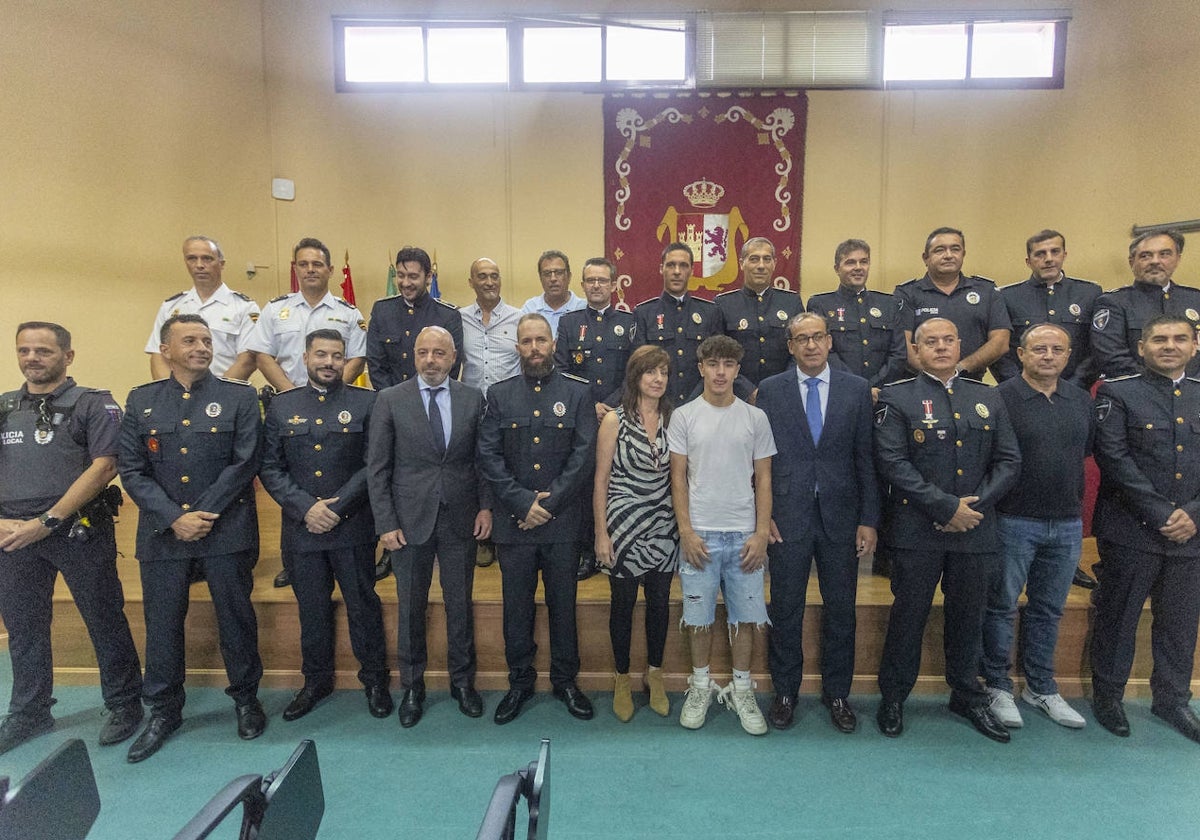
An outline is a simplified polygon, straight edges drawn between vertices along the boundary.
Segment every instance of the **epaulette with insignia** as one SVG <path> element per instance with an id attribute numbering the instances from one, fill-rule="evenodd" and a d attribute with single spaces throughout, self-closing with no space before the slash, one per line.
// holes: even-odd
<path id="1" fill-rule="evenodd" d="M 716 298 L 719 298 L 730 295 L 742 290 L 743 287 L 740 287 L 736 289 L 731 289 L 720 293 L 716 295 Z"/>
<path id="2" fill-rule="evenodd" d="M 910 377 L 905 379 L 899 380 L 882 385 L 881 388 L 886 388 L 891 387 L 895 385 L 904 384 L 910 383 L 916 381 L 917 377 Z"/>
<path id="3" fill-rule="evenodd" d="M 785 294 L 798 295 L 799 293 L 789 288 L 772 287 L 776 293 Z"/>
<path id="4" fill-rule="evenodd" d="M 344 383 L 344 387 L 353 390 L 372 393 L 375 393 L 375 389 L 371 388 L 355 385 L 351 383 Z"/>
<path id="5" fill-rule="evenodd" d="M 1002 291 L 1019 287 L 1023 285 L 1028 281 L 1025 280 L 1016 282 L 997 287 L 1001 291 Z"/>
<path id="6" fill-rule="evenodd" d="M 906 286 L 912 285 L 917 283 L 924 278 L 913 278 L 897 285 L 896 289 Z"/>
<path id="7" fill-rule="evenodd" d="M 592 383 L 587 379 L 559 370 L 560 374 L 565 378 L 590 386 Z"/>
<path id="8" fill-rule="evenodd" d="M 456 310 L 459 308 L 457 306 L 451 303 L 444 301 L 439 298 L 433 298 L 432 300 L 436 303 L 445 307 L 452 310 Z"/>
<path id="9" fill-rule="evenodd" d="M 274 303 L 283 301 L 290 297 L 290 293 L 286 293 L 275 298 L 270 300 L 269 303 Z"/>
<path id="10" fill-rule="evenodd" d="M 249 381 L 247 380 L 232 378 L 230 377 L 220 376 L 216 378 L 222 381 L 240 385 L 250 385 Z"/>
<path id="11" fill-rule="evenodd" d="M 1184 377 L 1189 381 L 1195 382 L 1199 384 L 1200 384 L 1200 377 L 1196 377 L 1188 376 L 1189 377 Z"/>
<path id="12" fill-rule="evenodd" d="M 710 307 L 715 307 L 716 305 L 713 301 L 700 297 L 693 296 L 690 297 L 692 301 L 699 304 Z"/>
<path id="13" fill-rule="evenodd" d="M 169 302 L 177 299 L 181 297 L 186 294 L 186 289 L 185 291 L 181 291 L 165 299 L 164 302 Z"/>
<path id="14" fill-rule="evenodd" d="M 352 309 L 356 308 L 354 304 L 349 303 L 342 298 L 335 297 L 335 300 L 342 305 L 348 308 Z"/>
<path id="15" fill-rule="evenodd" d="M 1105 383 L 1110 383 L 1124 381 L 1136 378 L 1140 378 L 1143 375 L 1140 373 L 1135 373 L 1131 374 L 1128 374 L 1116 377 L 1102 379 L 1101 381 Z"/>
<path id="16" fill-rule="evenodd" d="M 1106 294 L 1113 294 L 1130 291 L 1134 289 L 1134 286 L 1131 284 L 1112 289 L 1106 290 Z"/>
<path id="17" fill-rule="evenodd" d="M 660 301 L 661 299 L 661 295 L 642 301 L 635 305 L 635 309 L 647 304 Z"/>
<path id="18" fill-rule="evenodd" d="M 168 381 L 171 377 L 167 377 L 161 378 L 153 381 L 134 386 L 131 390 L 131 392 L 151 386 L 160 384 Z"/>
<path id="19" fill-rule="evenodd" d="M 971 275 L 971 279 L 977 280 L 989 283 L 994 286 L 996 285 L 995 281 L 990 278 L 979 275 Z"/>
<path id="20" fill-rule="evenodd" d="M 300 386 L 292 385 L 294 386 L 283 391 L 275 393 L 275 397 L 281 396 L 285 394 L 290 394 L 298 392 L 307 387 L 308 385 Z"/>
<path id="21" fill-rule="evenodd" d="M 253 302 L 253 299 L 248 295 L 242 292 L 234 290 L 231 290 L 235 296 L 245 301 L 249 302 Z"/>

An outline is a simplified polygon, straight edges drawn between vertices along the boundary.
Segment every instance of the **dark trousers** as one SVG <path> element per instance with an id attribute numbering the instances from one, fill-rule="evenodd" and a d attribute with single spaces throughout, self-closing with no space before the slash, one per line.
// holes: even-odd
<path id="1" fill-rule="evenodd" d="M 358 677 L 364 686 L 386 685 L 389 678 L 381 604 L 375 590 L 374 569 L 374 542 L 348 547 L 311 552 L 291 551 L 293 590 L 298 603 L 301 633 L 302 671 L 307 686 L 324 687 L 333 685 L 335 668 L 333 584 L 336 578 L 345 605 L 351 648 L 360 665 Z"/>
<path id="2" fill-rule="evenodd" d="M 645 631 L 647 643 L 647 664 L 661 668 L 669 623 L 669 607 L 670 589 L 674 574 L 670 572 L 648 571 L 639 576 L 623 578 L 610 577 L 610 612 L 609 629 L 616 673 L 627 674 L 630 668 L 630 655 L 633 615 L 639 588 L 645 588 Z"/>
<path id="3" fill-rule="evenodd" d="M 832 542 L 818 523 L 816 528 L 806 529 L 805 536 L 769 546 L 770 596 L 768 611 L 771 624 L 768 645 L 768 664 L 776 694 L 793 696 L 798 693 L 803 677 L 802 635 L 808 583 L 814 558 L 823 602 L 821 657 L 822 694 L 830 698 L 846 698 L 849 694 L 854 672 L 858 565 L 854 540 Z"/>
<path id="4" fill-rule="evenodd" d="M 0 614 L 8 631 L 13 680 L 9 712 L 39 717 L 48 714 L 52 702 L 53 680 L 51 640 L 52 598 L 57 573 L 61 572 L 88 631 L 98 661 L 102 693 L 106 707 L 113 709 L 138 699 L 142 686 L 140 662 L 125 615 L 123 589 L 115 565 L 116 549 L 111 518 L 94 517 L 91 537 L 86 544 L 66 539 L 66 527 L 25 548 L 0 555 Z"/>
<path id="5" fill-rule="evenodd" d="M 146 662 L 143 698 L 155 714 L 178 717 L 184 705 L 185 655 L 184 624 L 189 605 L 188 571 L 192 561 L 185 559 L 152 559 L 141 563 L 146 635 Z M 217 621 L 220 650 L 230 684 L 226 691 L 239 705 L 248 702 L 256 696 L 262 670 L 257 641 L 257 620 L 250 597 L 253 586 L 252 568 L 256 559 L 251 551 L 205 557 L 202 562 Z"/>
<path id="6" fill-rule="evenodd" d="M 982 626 L 989 578 L 999 553 L 972 553 L 892 548 L 891 588 L 894 596 L 878 679 L 884 701 L 904 702 L 914 686 L 919 672 L 923 637 L 935 590 L 940 579 L 944 596 L 944 631 L 945 677 L 955 698 L 969 705 L 980 705 L 987 702 L 987 696 L 977 677 L 982 653 Z"/>
<path id="7" fill-rule="evenodd" d="M 502 573 L 504 642 L 511 688 L 533 690 L 537 675 L 533 663 L 537 648 L 534 638 L 535 616 L 535 597 L 539 570 L 542 576 L 548 613 L 551 651 L 550 680 L 555 687 L 573 683 L 580 667 L 576 626 L 576 603 L 578 544 L 572 541 L 563 543 L 527 544 L 498 544 L 498 557 Z"/>
<path id="8" fill-rule="evenodd" d="M 1094 693 L 1096 697 L 1121 699 L 1130 673 L 1135 652 L 1137 627 L 1147 596 L 1150 600 L 1152 618 L 1151 637 L 1153 668 L 1150 681 L 1154 706 L 1172 708 L 1186 704 L 1191 697 L 1190 686 L 1200 613 L 1200 559 L 1193 557 L 1172 557 L 1120 546 L 1106 540 L 1097 540 L 1100 561 L 1094 567 L 1099 583 L 1093 597 L 1095 612 L 1091 652 Z"/>
<path id="9" fill-rule="evenodd" d="M 473 585 L 475 566 L 476 543 L 472 534 L 455 533 L 447 524 L 448 517 L 442 510 L 430 541 L 419 545 L 408 545 L 393 553 L 393 565 L 399 606 L 397 651 L 401 685 L 406 688 L 422 685 L 427 663 L 427 624 L 428 598 L 436 556 L 447 622 L 447 661 L 451 684 L 461 688 L 473 686 L 476 668 L 473 614 Z"/>

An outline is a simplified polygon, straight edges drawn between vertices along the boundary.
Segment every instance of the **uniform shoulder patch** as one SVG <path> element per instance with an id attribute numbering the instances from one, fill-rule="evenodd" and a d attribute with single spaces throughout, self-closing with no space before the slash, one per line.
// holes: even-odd
<path id="1" fill-rule="evenodd" d="M 693 296 L 691 299 L 694 303 L 699 304 L 701 308 L 710 308 L 708 309 L 716 308 L 716 304 L 707 299 Z"/>
<path id="2" fill-rule="evenodd" d="M 564 378 L 590 386 L 591 384 L 590 380 L 563 371 L 559 371 Z"/>
<path id="3" fill-rule="evenodd" d="M 458 308 L 457 306 L 449 302 L 443 300 L 439 298 L 433 298 L 434 302 L 448 309 L 457 310 Z"/>
<path id="4" fill-rule="evenodd" d="M 653 297 L 642 301 L 635 305 L 635 309 L 637 309 L 650 304 L 658 302 L 661 298 L 661 294 L 660 296 Z"/>
<path id="5" fill-rule="evenodd" d="M 916 377 L 910 377 L 903 379 L 894 381 L 894 382 L 887 383 L 880 387 L 886 389 L 898 385 L 910 383 L 916 381 Z"/>
<path id="6" fill-rule="evenodd" d="M 237 297 L 247 302 L 253 302 L 253 298 L 248 295 L 244 293 L 239 291 L 233 290 L 233 294 Z"/>
<path id="7" fill-rule="evenodd" d="M 881 426 L 886 420 L 888 413 L 888 407 L 885 403 L 877 408 L 874 413 L 874 422 L 876 426 Z"/>
<path id="8" fill-rule="evenodd" d="M 897 289 L 914 285 L 918 283 L 923 278 L 913 278 L 897 285 Z"/>
<path id="9" fill-rule="evenodd" d="M 165 299 L 164 302 L 169 302 L 177 299 L 181 297 L 186 294 L 186 289 L 185 291 L 181 291 Z"/>
<path id="10" fill-rule="evenodd" d="M 335 300 L 340 304 L 348 308 L 352 309 L 356 308 L 354 304 L 349 303 L 342 298 L 336 298 L 335 296 Z"/>
<path id="11" fill-rule="evenodd" d="M 1135 373 L 1133 374 L 1128 374 L 1116 377 L 1106 378 L 1102 381 L 1106 383 L 1112 383 L 1130 380 L 1140 378 L 1142 374 L 1140 373 Z"/>
<path id="12" fill-rule="evenodd" d="M 715 296 L 717 300 L 718 299 L 734 294 L 739 291 L 741 291 L 741 287 L 737 289 L 732 289 L 719 293 Z"/>
<path id="13" fill-rule="evenodd" d="M 222 381 L 242 385 L 248 385 L 250 384 L 248 380 L 239 379 L 228 377 L 221 376 L 216 378 Z"/>
<path id="14" fill-rule="evenodd" d="M 776 293 L 787 296 L 788 295 L 799 297 L 799 293 L 789 288 L 773 287 Z"/>
<path id="15" fill-rule="evenodd" d="M 995 281 L 990 278 L 984 276 L 978 275 L 972 275 L 971 279 L 983 282 L 988 283 L 994 286 L 996 285 Z"/>
<path id="16" fill-rule="evenodd" d="M 274 303 L 283 301 L 287 299 L 290 295 L 290 293 L 286 293 L 275 298 L 270 300 L 269 303 Z"/>

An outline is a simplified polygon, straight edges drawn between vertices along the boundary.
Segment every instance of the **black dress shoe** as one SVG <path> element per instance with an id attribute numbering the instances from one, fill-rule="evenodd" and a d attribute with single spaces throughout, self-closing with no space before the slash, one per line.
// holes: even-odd
<path id="1" fill-rule="evenodd" d="M 1157 707 L 1152 705 L 1152 713 L 1167 722 L 1181 734 L 1193 741 L 1200 743 L 1200 721 L 1187 703 L 1183 705 L 1174 707 Z"/>
<path id="2" fill-rule="evenodd" d="M 273 588 L 285 588 L 291 586 L 292 582 L 291 574 L 289 570 L 285 568 L 278 573 L 273 580 Z"/>
<path id="3" fill-rule="evenodd" d="M 842 733 L 849 734 L 856 732 L 858 724 L 856 715 L 846 698 L 833 698 L 823 697 L 822 702 L 829 709 L 831 721 L 835 728 Z"/>
<path id="4" fill-rule="evenodd" d="M 990 739 L 1002 743 L 1007 743 L 1012 739 L 1009 730 L 1004 726 L 987 705 L 973 705 L 959 699 L 952 695 L 950 700 L 949 707 L 952 712 L 965 718 L 973 725 L 976 730 Z"/>
<path id="5" fill-rule="evenodd" d="M 590 551 L 581 552 L 577 573 L 577 580 L 580 581 L 586 580 L 598 573 L 600 569 L 597 561 L 594 552 Z"/>
<path id="6" fill-rule="evenodd" d="M 374 577 L 375 581 L 379 581 L 389 576 L 392 572 L 392 563 L 390 551 L 385 551 L 375 566 Z"/>
<path id="7" fill-rule="evenodd" d="M 494 714 L 495 723 L 501 725 L 509 723 L 518 716 L 524 704 L 533 697 L 534 693 L 532 689 L 512 688 L 506 694 L 498 705 Z"/>
<path id="8" fill-rule="evenodd" d="M 254 698 L 246 703 L 236 705 L 235 709 L 237 720 L 237 732 L 240 739 L 251 740 L 260 736 L 265 729 L 267 721 L 265 713 L 258 699 Z"/>
<path id="9" fill-rule="evenodd" d="M 1074 573 L 1072 584 L 1087 590 L 1094 590 L 1097 586 L 1097 581 L 1089 575 L 1081 568 L 1077 567 Z"/>
<path id="10" fill-rule="evenodd" d="M 152 712 L 150 719 L 145 728 L 130 747 L 127 756 L 128 763 L 138 763 L 148 758 L 160 749 L 170 735 L 180 727 L 182 722 L 181 717 L 156 714 Z"/>
<path id="11" fill-rule="evenodd" d="M 387 686 L 380 684 L 365 687 L 369 712 L 374 718 L 388 718 L 394 709 L 393 699 Z"/>
<path id="12" fill-rule="evenodd" d="M 884 735 L 890 738 L 899 737 L 903 732 L 904 727 L 903 720 L 903 707 L 901 702 L 881 700 L 876 717 L 879 730 Z"/>
<path id="13" fill-rule="evenodd" d="M 571 715 L 579 719 L 586 720 L 592 719 L 594 715 L 594 710 L 590 700 L 573 682 L 562 686 L 555 687 L 553 691 L 554 696 L 563 702 Z"/>
<path id="14" fill-rule="evenodd" d="M 332 685 L 318 686 L 304 685 L 285 709 L 282 715 L 283 720 L 289 722 L 300 718 L 309 713 L 319 701 L 332 694 Z"/>
<path id="15" fill-rule="evenodd" d="M 1100 725 L 1115 735 L 1127 738 L 1130 734 L 1130 727 L 1120 699 L 1101 697 L 1093 697 L 1093 712 Z"/>
<path id="16" fill-rule="evenodd" d="M 9 715 L 0 726 L 0 755 L 29 740 L 54 729 L 55 721 L 51 714 L 47 712 L 39 716 L 31 716 L 17 712 Z"/>
<path id="17" fill-rule="evenodd" d="M 476 566 L 480 568 L 485 568 L 494 564 L 496 559 L 496 550 L 494 544 L 490 543 L 478 543 L 475 561 Z"/>
<path id="18" fill-rule="evenodd" d="M 416 725 L 422 717 L 423 711 L 423 703 L 425 699 L 425 690 L 423 685 L 404 689 L 398 712 L 400 725 L 405 728 L 410 728 Z"/>
<path id="19" fill-rule="evenodd" d="M 99 735 L 99 743 L 102 747 L 122 742 L 132 736 L 136 731 L 144 716 L 144 710 L 140 700 L 134 700 L 112 710 Z"/>
<path id="20" fill-rule="evenodd" d="M 768 712 L 768 719 L 772 727 L 778 730 L 785 730 L 793 724 L 797 698 L 789 694 L 776 694 Z"/>
<path id="21" fill-rule="evenodd" d="M 472 718 L 480 718 L 483 713 L 483 703 L 481 695 L 471 686 L 461 687 L 452 685 L 450 690 L 451 697 L 457 701 L 460 711 L 465 715 Z"/>

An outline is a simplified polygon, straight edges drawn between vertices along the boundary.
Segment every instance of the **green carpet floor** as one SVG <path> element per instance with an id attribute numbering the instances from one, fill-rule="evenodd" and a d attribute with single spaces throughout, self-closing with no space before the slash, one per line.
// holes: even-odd
<path id="1" fill-rule="evenodd" d="M 183 727 L 156 756 L 138 766 L 125 763 L 125 745 L 100 749 L 95 742 L 102 719 L 97 688 L 59 688 L 56 730 L 0 757 L 0 774 L 18 779 L 63 740 L 77 736 L 87 743 L 99 783 L 102 811 L 90 837 L 94 840 L 161 840 L 171 837 L 223 784 L 242 773 L 264 773 L 283 764 L 299 740 L 310 737 L 318 746 L 327 802 L 320 838 L 474 838 L 496 779 L 536 758 L 540 737 L 552 739 L 552 838 L 958 838 L 1141 838 L 1194 840 L 1200 837 L 1200 749 L 1151 716 L 1147 702 L 1128 703 L 1133 737 L 1119 740 L 1096 725 L 1083 701 L 1074 703 L 1090 719 L 1086 730 L 1069 732 L 1031 711 L 1010 745 L 993 744 L 946 710 L 943 697 L 915 697 L 906 706 L 907 733 L 895 742 L 881 737 L 872 722 L 876 696 L 853 697 L 863 723 L 852 737 L 835 732 L 815 698 L 804 696 L 795 728 L 757 738 L 743 734 L 733 713 L 715 705 L 703 730 L 692 733 L 642 707 L 630 724 L 620 724 L 605 707 L 611 695 L 597 695 L 597 720 L 577 722 L 550 695 L 539 695 L 513 724 L 498 728 L 489 717 L 501 695 L 486 692 L 487 714 L 480 720 L 465 719 L 445 692 L 431 692 L 424 720 L 412 730 L 369 717 L 361 691 L 338 691 L 306 718 L 289 724 L 279 718 L 291 692 L 264 691 L 261 696 L 271 720 L 264 736 L 250 743 L 237 740 L 231 702 L 217 689 L 190 690 Z M 0 692 L 6 697 L 10 676 L 8 657 L 0 654 Z"/>

